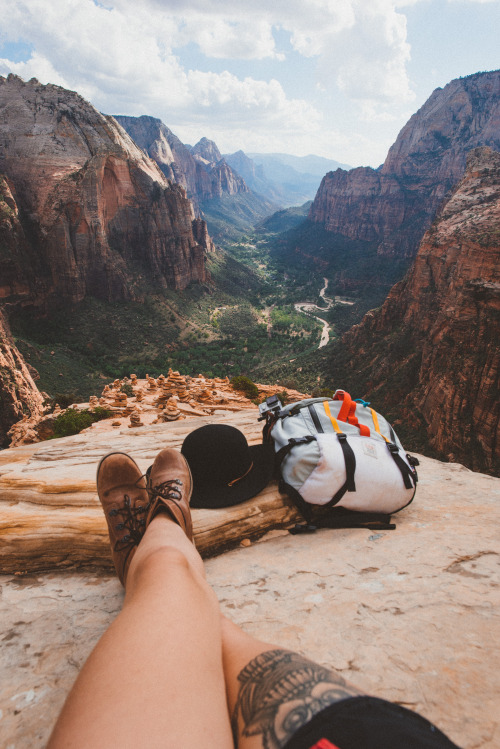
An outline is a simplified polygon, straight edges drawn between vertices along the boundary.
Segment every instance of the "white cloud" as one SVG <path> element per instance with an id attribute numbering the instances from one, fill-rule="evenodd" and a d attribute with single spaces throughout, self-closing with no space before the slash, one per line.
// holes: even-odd
<path id="1" fill-rule="evenodd" d="M 29 0 L 16 3 L 4 29 L 6 35 L 22 28 L 22 35 L 34 45 L 35 50 L 30 60 L 22 63 L 2 61 L 2 73 L 14 72 L 25 78 L 36 77 L 43 82 L 53 82 L 79 91 L 100 109 L 111 113 L 152 114 L 163 117 L 169 126 L 172 120 L 179 122 L 188 119 L 201 123 L 211 117 L 219 117 L 235 126 L 265 126 L 288 130 L 303 129 L 320 120 L 320 113 L 306 101 L 287 97 L 278 80 L 263 81 L 248 77 L 241 79 L 226 70 L 220 73 L 184 69 L 171 49 L 186 32 L 168 17 L 162 15 L 152 23 L 150 13 L 143 7 L 134 11 L 118 8 L 109 11 L 88 0 L 53 0 L 48 5 L 42 0 Z M 224 36 L 226 26 L 215 23 L 203 38 L 207 50 Z M 226 48 L 237 42 L 231 37 L 226 43 Z"/>
<path id="2" fill-rule="evenodd" d="M 88 0 L 0 0 L 3 39 L 27 41 L 34 49 L 30 60 L 19 63 L 0 59 L 0 73 L 14 72 L 25 78 L 36 77 L 43 82 L 52 82 L 78 91 L 103 112 L 135 115 L 148 114 L 161 117 L 180 137 L 189 131 L 191 142 L 205 135 L 249 149 L 266 151 L 258 143 L 283 150 L 284 144 L 300 153 L 322 150 L 323 155 L 332 155 L 334 147 L 346 148 L 349 142 L 367 152 L 368 141 L 358 142 L 353 135 L 339 135 L 340 122 L 328 122 L 323 113 L 340 91 L 344 101 L 357 103 L 361 117 L 373 121 L 388 121 L 396 116 L 389 108 L 406 106 L 413 96 L 405 69 L 411 53 L 406 37 L 406 18 L 397 8 L 420 0 L 267 0 L 140 0 L 106 0 L 101 4 Z M 310 83 L 311 101 L 290 95 L 292 76 L 288 71 L 286 55 L 294 55 L 294 65 L 302 57 L 317 67 L 317 76 Z M 237 59 L 248 65 L 252 61 L 273 61 L 273 77 L 234 75 L 230 64 Z M 199 51 L 183 64 L 183 51 L 194 44 Z M 226 59 L 228 70 L 220 69 Z M 243 138 L 237 145 L 235 136 Z"/>
<path id="3" fill-rule="evenodd" d="M 271 24 L 263 20 L 257 19 L 250 23 L 246 20 L 242 22 L 237 19 L 229 20 L 215 16 L 208 24 L 206 16 L 197 13 L 189 16 L 180 28 L 180 32 L 174 44 L 179 46 L 190 41 L 196 43 L 203 54 L 210 58 L 231 59 L 255 59 L 274 58 L 283 60 L 285 56 L 276 51 Z"/>
<path id="4" fill-rule="evenodd" d="M 322 80 L 333 76 L 341 90 L 351 98 L 358 100 L 364 108 L 369 103 L 372 108 L 396 102 L 407 102 L 415 98 L 410 85 L 406 66 L 410 59 L 410 47 L 406 39 L 406 17 L 397 12 L 391 0 L 374 0 L 368 4 L 361 0 L 357 0 L 353 5 L 355 12 L 355 23 L 330 49 L 325 51 L 321 61 Z"/>

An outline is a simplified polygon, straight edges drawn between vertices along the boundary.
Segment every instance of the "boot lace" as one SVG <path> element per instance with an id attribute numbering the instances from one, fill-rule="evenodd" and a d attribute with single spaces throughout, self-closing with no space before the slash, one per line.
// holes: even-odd
<path id="1" fill-rule="evenodd" d="M 129 494 L 124 494 L 124 501 L 121 507 L 112 509 L 109 513 L 110 517 L 119 518 L 119 522 L 115 526 L 115 530 L 120 531 L 125 529 L 128 531 L 124 536 L 117 540 L 114 547 L 114 551 L 121 552 L 138 545 L 145 531 L 146 521 L 146 514 L 150 506 L 150 502 L 144 505 L 132 506 L 132 502 Z"/>
<path id="2" fill-rule="evenodd" d="M 182 493 L 180 487 L 183 487 L 183 482 L 178 479 L 170 479 L 153 487 L 148 490 L 151 497 L 151 504 L 156 498 L 169 499 L 173 499 L 178 501 L 182 499 Z"/>

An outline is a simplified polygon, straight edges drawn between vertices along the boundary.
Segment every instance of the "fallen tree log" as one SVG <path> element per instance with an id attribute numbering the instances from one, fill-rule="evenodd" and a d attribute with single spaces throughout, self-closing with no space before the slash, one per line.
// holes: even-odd
<path id="1" fill-rule="evenodd" d="M 248 410 L 229 416 L 192 418 L 177 422 L 116 431 L 86 430 L 79 435 L 6 450 L 0 452 L 0 573 L 27 572 L 66 568 L 97 568 L 108 569 L 112 567 L 106 523 L 95 488 L 95 470 L 101 457 L 114 450 L 130 453 L 144 472 L 159 451 L 165 447 L 180 448 L 186 435 L 203 424 L 228 421 L 245 433 L 250 445 L 261 441 L 260 428 L 256 420 L 257 412 Z M 244 539 L 254 540 L 272 529 L 286 527 L 298 519 L 298 513 L 273 482 L 256 497 L 234 507 L 214 510 L 193 509 L 193 525 L 196 546 L 203 556 L 212 556 L 238 544 Z"/>

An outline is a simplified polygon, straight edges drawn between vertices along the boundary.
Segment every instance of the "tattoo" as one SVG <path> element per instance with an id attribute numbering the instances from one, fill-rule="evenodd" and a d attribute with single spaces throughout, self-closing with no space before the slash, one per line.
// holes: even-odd
<path id="1" fill-rule="evenodd" d="M 232 718 L 232 725 L 235 747 L 238 747 L 238 718 L 240 714 L 243 723 L 242 735 L 247 737 L 262 734 L 262 738 L 264 749 L 281 749 L 299 728 L 307 723 L 314 715 L 335 702 L 359 694 L 357 690 L 347 684 L 341 676 L 314 663 L 294 652 L 277 649 L 264 652 L 257 656 L 239 673 L 238 680 L 241 685 Z"/>

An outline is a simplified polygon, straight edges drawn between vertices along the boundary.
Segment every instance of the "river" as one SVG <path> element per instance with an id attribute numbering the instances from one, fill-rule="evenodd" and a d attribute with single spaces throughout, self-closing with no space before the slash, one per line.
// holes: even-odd
<path id="1" fill-rule="evenodd" d="M 315 311 L 324 312 L 332 307 L 336 303 L 352 305 L 355 302 L 339 297 L 331 298 L 326 296 L 329 282 L 327 278 L 323 278 L 324 282 L 324 286 L 321 290 L 320 293 L 321 298 L 327 303 L 327 308 L 321 307 L 309 302 L 300 302 L 294 304 L 296 311 L 313 316 L 321 322 L 323 326 L 318 349 L 323 347 L 330 341 L 331 326 L 326 320 L 317 314 L 315 314 Z"/>

